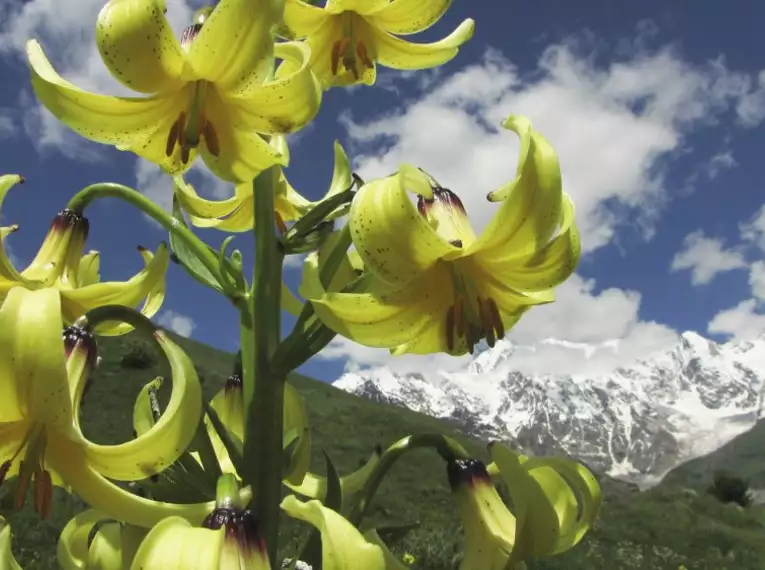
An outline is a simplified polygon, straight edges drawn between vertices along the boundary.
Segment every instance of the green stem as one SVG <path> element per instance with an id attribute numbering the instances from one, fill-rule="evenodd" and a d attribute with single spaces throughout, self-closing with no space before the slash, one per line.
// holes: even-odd
<path id="1" fill-rule="evenodd" d="M 88 186 L 79 191 L 68 203 L 67 208 L 81 214 L 90 203 L 100 198 L 113 197 L 124 201 L 136 207 L 156 221 L 165 229 L 184 241 L 194 252 L 207 269 L 214 276 L 220 278 L 219 264 L 214 252 L 190 230 L 185 225 L 178 222 L 176 218 L 139 192 L 127 186 L 115 183 L 97 183 Z"/>
<path id="2" fill-rule="evenodd" d="M 249 315 L 254 321 L 242 323 L 242 336 L 243 392 L 247 426 L 244 435 L 245 481 L 251 485 L 255 499 L 251 506 L 261 526 L 272 568 L 276 568 L 282 481 L 283 415 L 285 375 L 275 375 L 271 367 L 271 359 L 279 344 L 282 272 L 284 256 L 279 247 L 275 230 L 274 190 L 278 175 L 278 167 L 273 167 L 261 173 L 253 182 L 254 208 L 255 265 Z"/>

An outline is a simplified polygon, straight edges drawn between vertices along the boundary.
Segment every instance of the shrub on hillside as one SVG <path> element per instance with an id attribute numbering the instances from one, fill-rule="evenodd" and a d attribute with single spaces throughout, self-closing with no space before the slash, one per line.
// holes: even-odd
<path id="1" fill-rule="evenodd" d="M 751 506 L 752 500 L 752 496 L 749 490 L 749 483 L 744 479 L 723 471 L 719 471 L 715 473 L 713 481 L 708 490 L 708 492 L 719 500 L 724 503 L 735 503 L 743 507 Z"/>
<path id="2" fill-rule="evenodd" d="M 150 346 L 144 342 L 132 342 L 120 359 L 120 365 L 122 368 L 137 369 L 147 369 L 153 366 L 156 362 L 156 355 Z"/>

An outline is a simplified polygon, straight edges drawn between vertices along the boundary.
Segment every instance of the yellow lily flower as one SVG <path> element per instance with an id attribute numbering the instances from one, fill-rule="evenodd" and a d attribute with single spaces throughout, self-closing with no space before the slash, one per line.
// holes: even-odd
<path id="1" fill-rule="evenodd" d="M 200 197 L 191 185 L 184 182 L 181 176 L 175 177 L 175 192 L 183 209 L 188 212 L 191 223 L 196 227 L 213 228 L 228 232 L 243 232 L 252 230 L 254 223 L 254 196 L 251 182 L 236 184 L 233 197 L 219 201 L 213 201 Z M 275 198 L 275 212 L 277 223 L 282 231 L 286 230 L 285 222 L 295 221 L 304 215 L 317 203 L 306 199 L 292 187 L 282 171 L 279 175 Z M 334 147 L 334 166 L 333 177 L 328 191 L 322 199 L 326 199 L 350 188 L 353 182 L 350 163 L 342 146 L 335 140 Z M 273 136 L 270 143 L 281 154 L 289 158 L 289 152 L 285 138 L 281 136 Z M 332 219 L 345 214 L 346 209 L 339 209 L 327 219 Z"/>
<path id="2" fill-rule="evenodd" d="M 93 335 L 76 325 L 61 331 L 61 296 L 53 289 L 28 290 L 22 287 L 14 287 L 9 292 L 0 310 L 0 480 L 18 475 L 15 497 L 16 509 L 23 504 L 31 481 L 34 485 L 34 507 L 43 519 L 50 514 L 53 484 L 70 489 L 93 507 L 127 523 L 149 526 L 170 513 L 193 517 L 207 514 L 208 505 L 168 505 L 147 500 L 129 493 L 108 480 L 131 481 L 143 479 L 164 470 L 187 448 L 196 430 L 201 414 L 201 388 L 192 362 L 161 330 L 156 331 L 154 336 L 168 359 L 173 379 L 172 392 L 165 412 L 151 430 L 136 439 L 119 445 L 101 445 L 88 440 L 80 429 L 79 408 L 89 375 L 96 361 L 97 349 Z"/>
<path id="3" fill-rule="evenodd" d="M 11 262 L 3 247 L 4 238 L 18 230 L 18 226 L 0 227 L 0 303 L 12 288 L 19 286 L 32 290 L 47 288 L 52 288 L 60 292 L 63 320 L 68 325 L 91 309 L 112 304 L 136 307 L 145 299 L 141 312 L 148 317 L 154 316 L 162 305 L 165 294 L 165 282 L 164 275 L 169 262 L 169 251 L 164 244 L 159 247 L 155 255 L 143 248 L 138 249 L 146 264 L 143 270 L 125 282 L 100 282 L 99 269 L 99 253 L 95 251 L 82 255 L 90 224 L 86 218 L 70 210 L 64 210 L 56 216 L 41 247 L 32 262 L 22 271 L 18 271 Z M 97 328 L 98 334 L 110 336 L 124 334 L 132 330 L 132 326 L 124 323 L 117 324 L 105 323 Z M 0 209 L 7 193 L 15 185 L 24 181 L 19 175 L 1 175 L 0 180 Z"/>
<path id="4" fill-rule="evenodd" d="M 148 529 L 120 523 L 112 519 L 107 515 L 96 510 L 90 509 L 76 515 L 66 524 L 59 537 L 57 548 L 57 558 L 62 570 L 129 570 L 131 563 L 140 544 L 148 532 Z M 92 533 L 98 524 L 97 532 Z"/>
<path id="5" fill-rule="evenodd" d="M 295 450 L 295 460 L 286 474 L 283 483 L 297 494 L 312 499 L 325 500 L 327 488 L 326 477 L 309 472 L 311 456 L 311 436 L 308 424 L 307 410 L 303 398 L 291 384 L 285 383 L 284 428 L 285 435 L 291 431 L 302 434 Z M 241 378 L 235 374 L 228 378 L 224 388 L 215 395 L 211 402 L 211 406 L 234 438 L 243 441 L 244 433 L 244 409 Z M 344 498 L 349 499 L 363 488 L 382 454 L 382 450 L 377 448 L 366 463 L 356 471 L 340 478 Z M 206 426 L 222 472 L 237 474 L 224 444 L 206 417 Z"/>
<path id="6" fill-rule="evenodd" d="M 309 48 L 296 42 L 273 44 L 272 28 L 282 19 L 283 0 L 220 0 L 214 9 L 201 9 L 178 43 L 164 14 L 165 0 L 110 0 L 97 16 L 96 39 L 103 62 L 117 81 L 138 92 L 152 95 L 144 98 L 116 97 L 87 93 L 58 75 L 35 40 L 27 42 L 27 55 L 32 74 L 32 86 L 40 102 L 58 119 L 85 138 L 136 153 L 174 175 L 188 170 L 198 151 L 209 169 L 222 179 L 234 182 L 250 181 L 259 172 L 275 164 L 287 165 L 287 158 L 277 153 L 260 135 L 295 132 L 310 122 L 318 111 L 322 92 L 308 65 Z M 273 57 L 289 62 L 291 71 L 271 80 Z"/>
<path id="7" fill-rule="evenodd" d="M 169 517 L 158 524 L 150 531 L 139 548 L 131 566 L 131 570 L 163 570 L 170 567 L 180 570 L 239 570 L 244 567 L 250 570 L 270 570 L 264 542 L 258 531 L 258 525 L 251 511 L 232 507 L 217 509 L 206 518 L 201 528 L 192 527 L 186 520 L 176 517 Z M 305 521 L 316 527 L 321 533 L 323 566 L 324 570 L 385 570 L 384 556 L 380 548 L 366 541 L 359 531 L 339 514 L 314 500 L 304 503 L 289 495 L 282 502 L 281 507 L 290 517 Z"/>
<path id="8" fill-rule="evenodd" d="M 304 38 L 311 49 L 311 67 L 326 88 L 360 83 L 370 85 L 376 81 L 375 61 L 388 68 L 410 70 L 430 68 L 446 63 L 457 55 L 459 47 L 472 37 L 474 30 L 474 20 L 467 19 L 447 37 L 434 43 L 414 44 L 396 36 L 422 32 L 440 19 L 451 4 L 451 0 L 327 0 L 325 7 L 317 7 L 300 0 L 286 0 L 284 16 L 285 34 L 295 38 Z M 289 63 L 284 72 L 292 67 Z"/>
<path id="9" fill-rule="evenodd" d="M 600 489 L 592 474 L 582 465 L 570 459 L 551 457 L 528 458 L 514 453 L 502 444 L 495 443 L 490 446 L 490 452 L 509 491 L 513 504 L 513 513 L 506 507 L 496 490 L 485 465 L 479 460 L 456 460 L 449 463 L 447 469 L 450 484 L 456 499 L 465 534 L 464 555 L 459 570 L 524 570 L 526 560 L 532 557 L 549 556 L 563 552 L 575 546 L 594 523 L 601 501 Z"/>
<path id="10" fill-rule="evenodd" d="M 533 305 L 555 300 L 554 288 L 570 276 L 577 265 L 581 249 L 572 200 L 562 191 L 560 168 L 554 150 L 524 117 L 511 116 L 502 125 L 520 135 L 521 149 L 516 178 L 488 195 L 490 201 L 501 201 L 496 214 L 479 237 L 474 234 L 459 197 L 420 170 L 406 164 L 393 176 L 368 183 L 355 195 L 348 219 L 353 242 L 366 272 L 373 277 L 363 293 L 325 292 L 311 297 L 316 313 L 330 329 L 365 346 L 392 348 L 393 354 L 446 352 L 457 356 L 471 351 L 483 337 L 491 347 Z M 410 201 L 407 188 L 418 194 L 417 208 Z"/>
<path id="11" fill-rule="evenodd" d="M 1 515 L 0 517 L 0 567 L 4 570 L 22 570 L 12 552 L 12 539 L 10 526 Z"/>

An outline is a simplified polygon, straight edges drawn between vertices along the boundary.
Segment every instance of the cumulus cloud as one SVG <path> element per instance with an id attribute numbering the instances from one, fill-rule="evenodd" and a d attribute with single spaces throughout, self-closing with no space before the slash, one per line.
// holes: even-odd
<path id="1" fill-rule="evenodd" d="M 765 332 L 765 314 L 758 311 L 756 299 L 749 299 L 741 302 L 733 308 L 722 311 L 716 314 L 707 326 L 710 333 L 726 335 L 738 340 L 750 339 L 759 335 Z"/>
<path id="2" fill-rule="evenodd" d="M 388 175 L 403 161 L 415 163 L 431 172 L 442 184 L 461 193 L 475 227 L 483 228 L 494 210 L 484 194 L 513 177 L 519 143 L 513 134 L 496 127 L 509 113 L 525 114 L 554 145 L 560 157 L 565 187 L 575 200 L 585 251 L 592 251 L 611 243 L 618 228 L 637 223 L 637 229 L 649 236 L 663 205 L 671 198 L 665 179 L 667 160 L 684 150 L 685 136 L 696 129 L 713 127 L 719 116 L 732 111 L 752 89 L 749 75 L 729 70 L 718 60 L 699 67 L 689 64 L 669 48 L 651 52 L 643 50 L 625 60 L 602 67 L 596 66 L 594 55 L 573 44 L 559 44 L 545 49 L 533 74 L 524 75 L 501 53 L 489 49 L 482 61 L 435 81 L 418 99 L 407 98 L 396 110 L 371 119 L 343 116 L 361 176 L 370 178 Z M 730 161 L 722 155 L 715 160 L 718 171 Z"/>
<path id="3" fill-rule="evenodd" d="M 191 337 L 192 333 L 197 325 L 191 317 L 180 314 L 171 310 L 167 310 L 162 313 L 157 320 L 158 324 L 166 329 L 170 330 L 184 337 Z"/>
<path id="4" fill-rule="evenodd" d="M 765 203 L 752 218 L 746 222 L 740 224 L 740 230 L 742 239 L 755 245 L 765 252 Z"/>
<path id="5" fill-rule="evenodd" d="M 691 270 L 691 280 L 694 285 L 708 284 L 717 274 L 735 269 L 745 268 L 747 264 L 742 253 L 738 250 L 725 248 L 721 239 L 706 237 L 702 231 L 696 231 L 686 236 L 683 242 L 683 249 L 674 256 L 670 267 L 672 271 Z"/>
<path id="6" fill-rule="evenodd" d="M 758 261 L 750 265 L 749 283 L 752 293 L 752 294 L 758 301 L 765 302 L 765 261 Z"/>
<path id="7" fill-rule="evenodd" d="M 740 122 L 749 127 L 755 126 L 765 120 L 765 69 L 759 73 L 756 84 L 753 89 L 744 95 L 739 101 L 736 109 Z"/>

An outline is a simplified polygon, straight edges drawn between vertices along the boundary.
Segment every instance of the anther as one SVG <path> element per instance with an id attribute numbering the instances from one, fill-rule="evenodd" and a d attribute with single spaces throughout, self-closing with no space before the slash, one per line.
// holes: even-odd
<path id="1" fill-rule="evenodd" d="M 454 327 L 457 337 L 462 337 L 465 333 L 464 297 L 461 295 L 457 295 L 454 305 Z"/>
<path id="2" fill-rule="evenodd" d="M 365 45 L 363 41 L 358 41 L 356 48 L 357 53 L 359 57 L 366 67 L 370 69 L 374 68 L 374 63 L 369 56 L 368 52 Z"/>
<path id="3" fill-rule="evenodd" d="M 34 507 L 41 519 L 46 520 L 50 516 L 52 505 L 52 482 L 50 474 L 47 470 L 42 470 L 35 473 L 34 480 L 34 490 L 35 498 Z"/>
<path id="4" fill-rule="evenodd" d="M 179 140 L 185 124 L 185 113 L 182 112 L 170 128 L 166 145 L 166 156 L 171 156 Z"/>
<path id="5" fill-rule="evenodd" d="M 220 142 L 216 131 L 211 122 L 205 121 L 202 131 L 203 139 L 208 150 L 213 157 L 218 157 L 220 153 Z"/>
<path id="6" fill-rule="evenodd" d="M 488 344 L 490 348 L 493 348 L 496 342 L 492 320 L 487 302 L 479 297 L 476 300 L 478 305 L 479 313 L 483 327 L 483 331 Z"/>
<path id="7" fill-rule="evenodd" d="M 337 75 L 340 60 L 344 57 L 348 49 L 350 42 L 350 38 L 345 37 L 335 42 L 332 47 L 331 60 L 331 69 L 333 75 Z"/>
<path id="8" fill-rule="evenodd" d="M 455 307 L 453 304 L 448 310 L 446 314 L 446 330 L 447 346 L 450 351 L 454 349 L 455 318 Z"/>
<path id="9" fill-rule="evenodd" d="M 488 311 L 496 338 L 501 339 L 505 337 L 505 330 L 500 312 L 496 303 L 493 298 L 487 298 L 486 300 Z"/>

